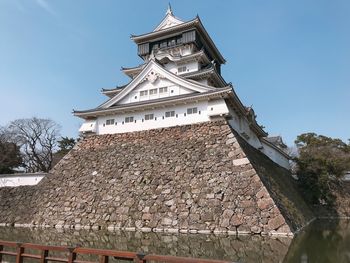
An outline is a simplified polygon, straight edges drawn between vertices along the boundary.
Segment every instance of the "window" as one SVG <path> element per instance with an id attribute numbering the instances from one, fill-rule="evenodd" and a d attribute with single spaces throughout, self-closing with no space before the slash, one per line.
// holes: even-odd
<path id="1" fill-rule="evenodd" d="M 153 45 L 152 49 L 154 50 L 159 48 L 159 47 L 158 43 L 157 43 Z"/>
<path id="2" fill-rule="evenodd" d="M 113 125 L 115 121 L 114 119 L 110 119 L 106 120 L 106 125 Z"/>
<path id="3" fill-rule="evenodd" d="M 176 44 L 176 40 L 175 39 L 171 39 L 170 41 L 169 39 L 168 46 L 175 46 Z"/>
<path id="4" fill-rule="evenodd" d="M 160 48 L 164 48 L 167 47 L 167 41 L 163 41 L 165 42 L 161 42 L 159 46 Z"/>
<path id="5" fill-rule="evenodd" d="M 143 90 L 145 91 L 140 91 L 140 97 L 147 96 L 148 94 L 148 90 Z"/>
<path id="6" fill-rule="evenodd" d="M 178 38 L 177 40 L 177 44 L 181 44 L 182 42 L 182 38 Z"/>
<path id="7" fill-rule="evenodd" d="M 145 116 L 145 120 L 150 120 L 154 119 L 154 114 L 146 114 Z"/>
<path id="8" fill-rule="evenodd" d="M 156 88 L 154 89 L 150 89 L 149 92 L 150 95 L 154 95 L 157 94 L 157 89 Z"/>
<path id="9" fill-rule="evenodd" d="M 178 73 L 181 73 L 186 72 L 187 68 L 186 66 L 180 66 L 182 67 L 178 67 Z"/>
<path id="10" fill-rule="evenodd" d="M 159 87 L 159 91 L 160 95 L 162 93 L 167 93 L 168 91 L 168 87 L 161 87 L 160 89 Z"/>
<path id="11" fill-rule="evenodd" d="M 195 108 L 188 108 L 187 110 L 187 114 L 196 114 L 198 111 L 197 107 L 193 107 Z"/>
<path id="12" fill-rule="evenodd" d="M 134 121 L 134 117 L 125 117 L 125 123 L 130 123 Z"/>
<path id="13" fill-rule="evenodd" d="M 169 112 L 165 112 L 165 116 L 166 118 L 170 117 L 174 117 L 175 115 L 175 111 L 167 111 Z"/>

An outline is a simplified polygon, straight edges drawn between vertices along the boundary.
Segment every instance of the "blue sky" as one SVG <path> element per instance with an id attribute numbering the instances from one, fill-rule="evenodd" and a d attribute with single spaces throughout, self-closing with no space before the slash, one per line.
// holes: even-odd
<path id="1" fill-rule="evenodd" d="M 292 0 L 288 1 L 272 0 L 244 0 L 198 1 L 172 0 L 171 4 L 175 15 L 185 20 L 193 19 L 198 13 L 209 33 L 227 61 L 221 71 L 227 82 L 232 82 L 243 103 L 254 108 L 258 116 L 257 121 L 265 126 L 270 135 L 282 135 L 288 144 L 292 144 L 298 134 L 306 132 L 313 132 L 347 140 L 350 136 L 350 0 Z M 71 115 L 72 108 L 82 110 L 97 106 L 106 99 L 100 92 L 101 88 L 111 88 L 128 82 L 128 78 L 119 71 L 122 66 L 128 67 L 140 64 L 141 60 L 136 54 L 136 46 L 130 39 L 130 34 L 142 34 L 153 30 L 164 16 L 168 2 L 163 0 L 138 1 L 94 0 L 0 0 L 0 88 L 1 94 L 0 113 L 0 125 L 5 125 L 16 118 L 28 118 L 34 116 L 53 119 L 62 126 L 62 135 L 76 137 L 81 120 Z"/>

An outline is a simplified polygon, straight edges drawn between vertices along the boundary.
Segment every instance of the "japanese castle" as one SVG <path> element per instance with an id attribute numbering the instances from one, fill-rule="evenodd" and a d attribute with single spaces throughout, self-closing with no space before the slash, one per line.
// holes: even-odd
<path id="1" fill-rule="evenodd" d="M 106 134 L 121 133 L 206 122 L 224 118 L 235 131 L 251 145 L 262 152 L 279 165 L 289 169 L 289 157 L 286 153 L 286 148 L 280 137 L 267 137 L 268 135 L 256 121 L 256 115 L 251 107 L 245 107 L 238 97 L 232 85 L 226 82 L 221 75 L 221 65 L 225 63 L 225 60 L 204 27 L 199 17 L 186 22 L 174 16 L 170 5 L 164 18 L 158 26 L 151 32 L 140 35 L 132 35 L 131 39 L 138 45 L 138 55 L 143 60 L 143 64 L 130 68 L 122 68 L 123 73 L 130 77 L 130 82 L 125 85 L 111 89 L 102 89 L 102 93 L 108 97 L 107 101 L 94 109 L 72 112 L 77 116 L 85 120 L 79 131 L 84 134 Z"/>

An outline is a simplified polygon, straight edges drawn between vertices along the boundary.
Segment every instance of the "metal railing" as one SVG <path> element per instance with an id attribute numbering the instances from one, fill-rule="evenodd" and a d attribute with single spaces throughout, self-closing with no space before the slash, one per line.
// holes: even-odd
<path id="1" fill-rule="evenodd" d="M 69 263 L 108 263 L 110 258 L 138 263 L 160 262 L 173 263 L 230 263 L 227 261 L 181 257 L 158 255 L 139 253 L 134 252 L 86 248 L 78 247 L 56 246 L 50 246 L 27 243 L 21 243 L 4 241 L 0 241 L 0 262 L 2 262 L 4 256 L 11 256 L 16 258 L 16 263 L 23 263 L 23 259 L 34 259 L 39 260 L 40 263 L 54 262 Z M 79 260 L 79 255 L 98 256 L 98 261 L 91 261 Z M 51 252 L 63 253 L 64 256 L 51 255 Z M 31 254 L 27 250 L 39 252 L 37 253 Z"/>

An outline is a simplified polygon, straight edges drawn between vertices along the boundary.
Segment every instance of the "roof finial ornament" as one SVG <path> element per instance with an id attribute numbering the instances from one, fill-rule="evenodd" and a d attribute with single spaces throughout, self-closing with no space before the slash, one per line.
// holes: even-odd
<path id="1" fill-rule="evenodd" d="M 168 4 L 167 12 L 166 10 L 166 15 L 171 14 L 169 15 L 173 15 L 173 14 L 170 2 Z"/>

